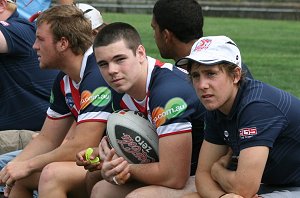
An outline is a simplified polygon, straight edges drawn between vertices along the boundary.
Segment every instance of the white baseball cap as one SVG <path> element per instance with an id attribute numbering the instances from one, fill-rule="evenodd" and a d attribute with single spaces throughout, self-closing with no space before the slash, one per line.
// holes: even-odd
<path id="1" fill-rule="evenodd" d="M 242 65 L 242 62 L 240 52 L 236 44 L 229 38 L 225 36 L 210 36 L 206 37 L 203 37 L 198 40 L 192 47 L 190 55 L 178 60 L 176 63 L 176 66 L 182 66 L 188 64 L 189 61 L 192 60 L 205 65 L 213 65 L 224 62 L 232 63 L 240 67 L 241 69 Z"/>
<path id="2" fill-rule="evenodd" d="M 77 3 L 76 5 L 79 9 L 83 11 L 85 17 L 91 21 L 92 27 L 93 30 L 97 28 L 101 25 L 103 24 L 103 19 L 101 13 L 97 9 L 90 5 L 83 3 Z"/>

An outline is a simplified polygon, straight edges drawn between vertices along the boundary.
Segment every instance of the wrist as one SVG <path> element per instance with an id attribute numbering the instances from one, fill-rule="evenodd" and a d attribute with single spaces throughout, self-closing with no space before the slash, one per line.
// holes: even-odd
<path id="1" fill-rule="evenodd" d="M 38 161 L 34 160 L 36 159 L 34 158 L 31 159 L 23 161 L 27 163 L 27 170 L 31 173 L 36 171 L 37 170 L 42 170 L 42 168 L 39 168 L 39 164 Z"/>

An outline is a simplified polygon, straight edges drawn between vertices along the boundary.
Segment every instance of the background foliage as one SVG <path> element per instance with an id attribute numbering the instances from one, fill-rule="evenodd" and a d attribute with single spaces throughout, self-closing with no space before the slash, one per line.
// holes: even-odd
<path id="1" fill-rule="evenodd" d="M 204 34 L 207 35 L 224 35 L 228 36 L 235 41 L 241 50 L 243 62 L 247 64 L 255 78 L 285 90 L 299 97 L 300 97 L 300 80 L 299 76 L 300 72 L 300 39 L 298 34 L 300 31 L 300 23 L 296 21 L 264 20 L 254 19 L 219 18 L 209 17 L 205 17 Z M 135 26 L 140 33 L 148 55 L 156 58 L 161 59 L 153 37 L 153 32 L 150 25 L 152 16 L 147 14 L 129 14 L 103 13 L 104 19 L 108 22 L 120 21 L 127 22 Z M 163 60 L 169 62 L 174 62 L 171 60 Z"/>

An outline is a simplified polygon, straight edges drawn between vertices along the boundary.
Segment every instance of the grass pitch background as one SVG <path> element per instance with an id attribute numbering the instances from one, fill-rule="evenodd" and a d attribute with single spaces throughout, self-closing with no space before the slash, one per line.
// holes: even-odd
<path id="1" fill-rule="evenodd" d="M 226 35 L 235 41 L 241 52 L 243 62 L 247 64 L 253 76 L 257 79 L 287 91 L 300 98 L 300 38 L 299 34 L 300 30 L 300 23 L 296 21 L 264 20 L 254 19 L 220 18 L 205 17 L 204 26 L 204 36 L 215 35 Z M 166 62 L 175 63 L 171 60 L 165 60 L 161 59 L 160 55 L 155 43 L 153 36 L 153 31 L 150 25 L 152 16 L 144 14 L 128 14 L 106 13 L 102 13 L 105 21 L 109 23 L 119 21 L 126 22 L 134 26 L 139 32 L 148 55 L 162 60 Z"/>

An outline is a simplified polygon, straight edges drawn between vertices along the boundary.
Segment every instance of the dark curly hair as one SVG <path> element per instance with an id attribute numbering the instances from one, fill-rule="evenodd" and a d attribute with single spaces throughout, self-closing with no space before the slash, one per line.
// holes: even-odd
<path id="1" fill-rule="evenodd" d="M 155 4 L 153 10 L 153 16 L 158 25 L 159 25 L 160 31 L 167 29 L 172 32 L 173 32 L 176 37 L 182 42 L 187 43 L 192 40 L 201 38 L 203 35 L 203 21 L 202 8 L 199 3 L 195 0 L 158 0 Z"/>

